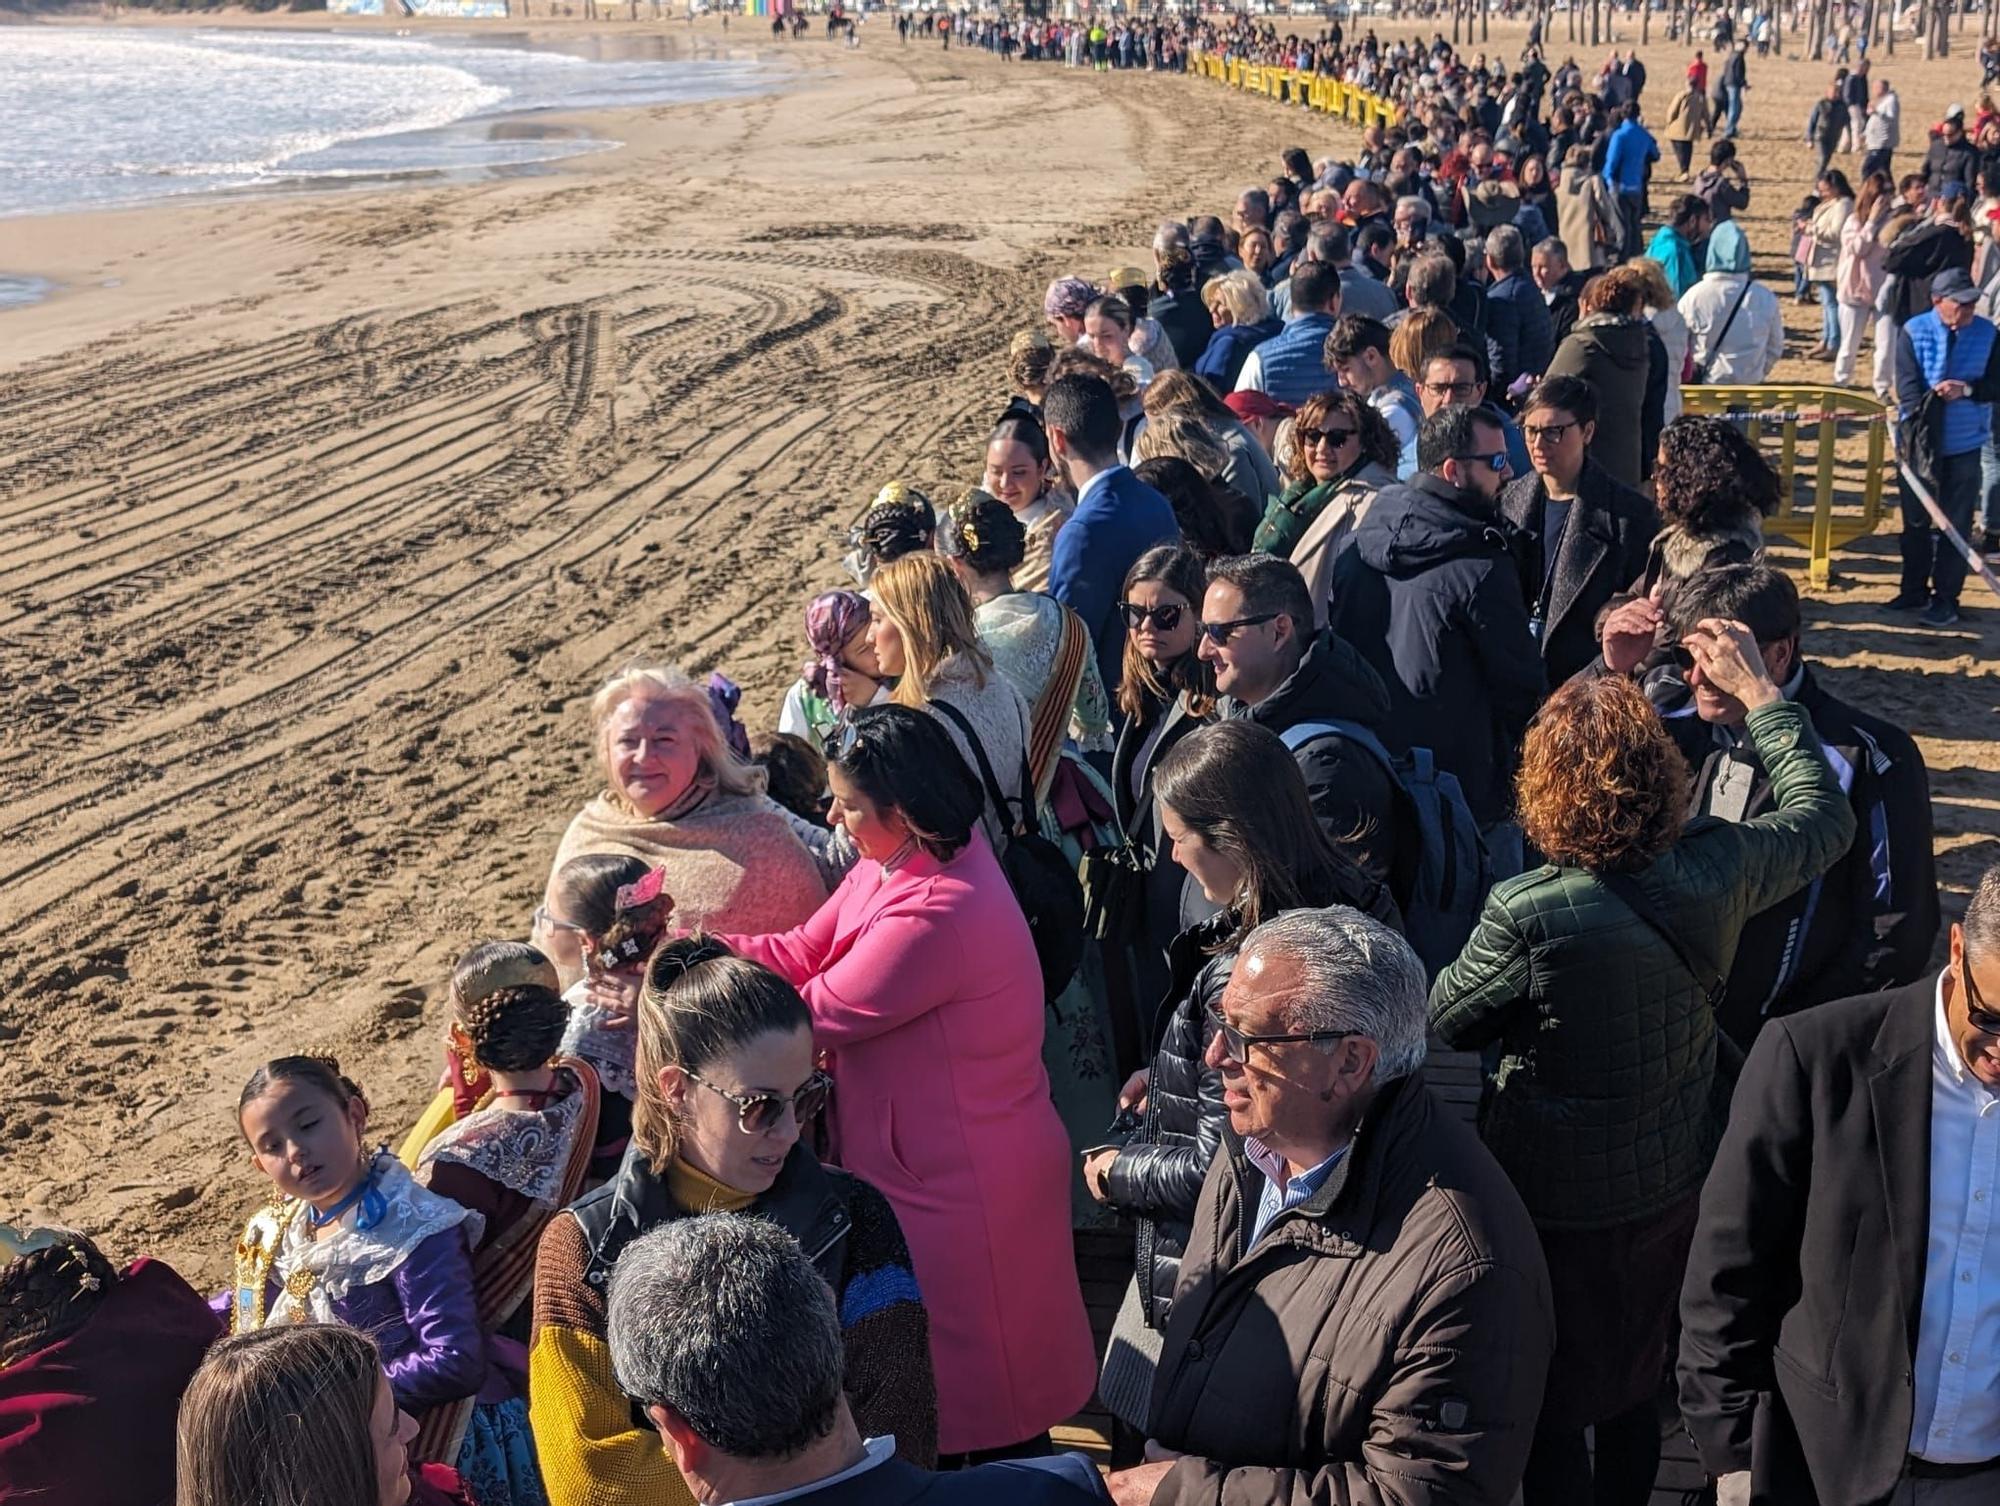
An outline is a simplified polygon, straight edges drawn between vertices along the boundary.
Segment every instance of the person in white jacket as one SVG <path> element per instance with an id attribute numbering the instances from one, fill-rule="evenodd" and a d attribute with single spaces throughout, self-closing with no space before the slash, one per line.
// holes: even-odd
<path id="1" fill-rule="evenodd" d="M 1688 326 L 1694 366 L 1708 384 L 1754 384 L 1763 382 L 1785 348 L 1782 316 L 1776 296 L 1753 278 L 1748 241 L 1734 221 L 1719 222 L 1711 233 L 1704 277 L 1680 298 L 1678 309 Z"/>

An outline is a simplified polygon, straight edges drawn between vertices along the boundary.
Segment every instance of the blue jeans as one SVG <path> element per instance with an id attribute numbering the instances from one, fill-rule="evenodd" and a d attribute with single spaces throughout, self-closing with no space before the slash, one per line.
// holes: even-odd
<path id="1" fill-rule="evenodd" d="M 1981 501 L 1979 526 L 1982 533 L 2000 533 L 2000 425 L 1995 427 L 1981 449 Z M 1996 417 L 2000 417 L 2000 404 L 1996 404 Z"/>
<path id="2" fill-rule="evenodd" d="M 1733 138 L 1737 134 L 1743 105 L 1743 89 L 1739 86 L 1725 85 L 1726 110 L 1725 137 Z"/>
<path id="3" fill-rule="evenodd" d="M 1840 343 L 1840 335 L 1835 287 L 1832 282 L 1815 282 L 1813 286 L 1822 310 L 1823 345 L 1829 350 L 1837 350 Z"/>

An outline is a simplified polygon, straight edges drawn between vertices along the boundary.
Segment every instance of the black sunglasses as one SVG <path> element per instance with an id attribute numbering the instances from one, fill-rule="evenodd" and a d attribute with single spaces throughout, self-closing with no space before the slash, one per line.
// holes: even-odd
<path id="1" fill-rule="evenodd" d="M 1988 1035 L 2000 1036 L 2000 1014 L 1996 1014 L 1986 1008 L 1973 981 L 1969 960 L 1961 950 L 1959 968 L 1961 981 L 1965 990 L 1968 1021 L 1974 1029 Z"/>
<path id="2" fill-rule="evenodd" d="M 1210 1004 L 1205 1010 L 1211 1035 L 1217 1032 L 1221 1034 L 1227 1059 L 1240 1064 L 1248 1064 L 1250 1046 L 1270 1045 L 1338 1040 L 1362 1034 L 1357 1031 L 1324 1031 L 1254 1035 L 1247 1034 L 1230 1025 L 1214 1006 Z"/>
<path id="3" fill-rule="evenodd" d="M 1121 611 L 1128 630 L 1137 631 L 1150 619 L 1159 631 L 1170 632 L 1177 628 L 1185 609 L 1181 604 L 1162 604 L 1151 608 L 1129 602 L 1121 603 Z"/>
<path id="4" fill-rule="evenodd" d="M 1356 431 L 1352 429 L 1327 429 L 1295 428 L 1294 437 L 1300 449 L 1310 449 L 1323 442 L 1338 448 L 1354 438 Z"/>
<path id="5" fill-rule="evenodd" d="M 792 1108 L 797 1123 L 802 1126 L 814 1118 L 824 1107 L 832 1085 L 831 1077 L 817 1070 L 796 1093 L 788 1095 L 770 1093 L 740 1094 L 708 1082 L 693 1072 L 683 1069 L 689 1079 L 730 1101 L 737 1108 L 739 1130 L 747 1134 L 763 1134 L 777 1126 L 787 1106 Z"/>
<path id="6" fill-rule="evenodd" d="M 1202 636 L 1219 647 L 1226 644 L 1237 629 L 1270 622 L 1282 613 L 1273 612 L 1220 623 L 1204 623 L 1200 629 Z"/>
<path id="7" fill-rule="evenodd" d="M 1496 474 L 1504 472 L 1509 465 L 1507 452 L 1503 449 L 1489 454 L 1460 454 L 1450 457 L 1463 462 L 1483 462 Z"/>

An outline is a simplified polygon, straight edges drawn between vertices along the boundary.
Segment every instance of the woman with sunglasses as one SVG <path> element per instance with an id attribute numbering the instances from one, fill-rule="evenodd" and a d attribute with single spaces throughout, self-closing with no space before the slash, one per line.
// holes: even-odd
<path id="1" fill-rule="evenodd" d="M 1748 628 L 1711 617 L 1689 629 L 1683 645 L 1710 686 L 1750 707 L 1744 731 L 1773 784 L 1776 809 L 1743 822 L 1686 821 L 1689 768 L 1638 684 L 1619 676 L 1573 678 L 1551 696 L 1528 733 L 1518 779 L 1519 822 L 1545 864 L 1494 886 L 1462 955 L 1438 976 L 1429 998 L 1432 1029 L 1454 1050 L 1486 1052 L 1479 1133 L 1515 1185 L 1540 1234 L 1549 1271 L 1558 1343 L 1522 1490 L 1527 1504 L 1648 1502 L 1660 1454 L 1656 1401 L 1701 1190 L 1722 1133 L 1735 1071 L 1715 1017 L 1746 921 L 1822 875 L 1849 846 L 1855 818 L 1809 716 L 1774 687 Z M 1594 1426 L 1594 1462 L 1584 1439 Z"/>
<path id="2" fill-rule="evenodd" d="M 1366 400 L 1346 389 L 1333 389 L 1308 398 L 1299 409 L 1293 427 L 1293 465 L 1288 469 L 1284 491 L 1271 499 L 1253 539 L 1253 549 L 1291 559 L 1305 577 L 1319 623 L 1323 624 L 1334 558 L 1381 488 L 1395 483 L 1401 445 L 1385 419 Z"/>
<path id="3" fill-rule="evenodd" d="M 1034 942 L 1005 874 L 979 829 L 982 793 L 938 721 L 908 707 L 892 706 L 858 711 L 835 747 L 829 770 L 834 819 L 850 834 L 862 859 L 816 917 L 788 934 L 718 937 L 736 953 L 772 968 L 802 993 L 836 1084 L 831 1128 L 834 1160 L 884 1192 L 903 1224 L 928 1312 L 939 1399 L 938 1448 L 954 1464 L 972 1453 L 1046 1454 L 1049 1428 L 1079 1410 L 1093 1389 L 1094 1347 L 1075 1268 L 1069 1190 L 1075 1166 L 1042 1060 L 1045 990 Z"/>
<path id="4" fill-rule="evenodd" d="M 1198 1197 L 1225 1121 L 1220 1074 L 1206 1067 L 1202 1057 L 1217 1027 L 1213 1020 L 1240 944 L 1260 923 L 1290 909 L 1340 904 L 1363 910 L 1400 931 L 1402 921 L 1384 885 L 1363 872 L 1323 831 L 1313 812 L 1302 773 L 1281 737 L 1244 718 L 1201 727 L 1182 740 L 1159 764 L 1154 788 L 1161 824 L 1177 861 L 1220 912 L 1183 930 L 1168 947 L 1169 981 L 1148 1038 L 1157 1043 L 1149 1068 L 1134 1075 L 1120 1093 L 1119 1109 L 1143 1116 L 1131 1141 L 1087 1152 L 1083 1174 L 1095 1197 L 1137 1220 L 1137 1271 L 1107 1352 L 1099 1394 L 1120 1419 L 1143 1432 L 1155 1364 Z"/>
<path id="5" fill-rule="evenodd" d="M 899 1456 L 928 1468 L 936 1453 L 936 1401 L 925 1314 L 897 1217 L 880 1191 L 859 1177 L 822 1166 L 803 1136 L 828 1101 L 828 1080 L 818 1068 L 811 1017 L 797 991 L 765 968 L 735 958 L 714 939 L 690 937 L 664 943 L 651 959 L 638 1005 L 638 1096 L 631 1151 L 615 1178 L 552 1219 L 540 1242 L 534 1285 L 534 1336 L 530 1362 L 532 1426 L 551 1506 L 594 1506 L 607 1501 L 690 1503 L 691 1494 L 652 1430 L 618 1385 L 606 1340 L 605 1282 L 629 1242 L 672 1220 L 710 1212 L 743 1211 L 777 1222 L 795 1237 L 840 1299 L 846 1351 L 845 1393 L 864 1435 L 894 1434 Z"/>

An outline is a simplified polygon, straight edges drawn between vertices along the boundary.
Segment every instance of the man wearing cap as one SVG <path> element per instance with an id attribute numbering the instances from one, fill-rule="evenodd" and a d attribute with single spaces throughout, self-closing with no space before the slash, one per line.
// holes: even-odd
<path id="1" fill-rule="evenodd" d="M 1263 391 L 1239 390 L 1231 393 L 1223 399 L 1224 403 L 1256 438 L 1267 456 L 1274 454 L 1277 432 L 1283 420 L 1296 412 L 1292 405 L 1276 401 Z"/>
<path id="2" fill-rule="evenodd" d="M 1976 312 L 1979 290 L 1965 271 L 1953 265 L 1936 274 L 1931 285 L 1932 311 L 1907 321 L 1898 338 L 1895 369 L 1899 414 L 1905 425 L 1931 424 L 1936 446 L 1932 483 L 1936 504 L 1962 536 L 1970 530 L 1981 484 L 1980 451 L 1991 430 L 1993 402 L 2000 399 L 2000 331 Z M 1958 621 L 1958 599 L 1967 569 L 1964 558 L 1917 499 L 1906 472 L 1900 478 L 1903 517 L 1901 589 L 1889 605 L 1894 610 L 1923 610 L 1919 621 L 1928 627 L 1949 627 Z"/>
<path id="3" fill-rule="evenodd" d="M 1978 158 L 1965 133 L 1965 110 L 1963 104 L 1953 103 L 1948 109 L 1937 135 L 1931 143 L 1920 172 L 1926 186 L 1934 194 L 1941 192 L 1944 184 L 1957 181 L 1969 191 L 1974 184 Z"/>

